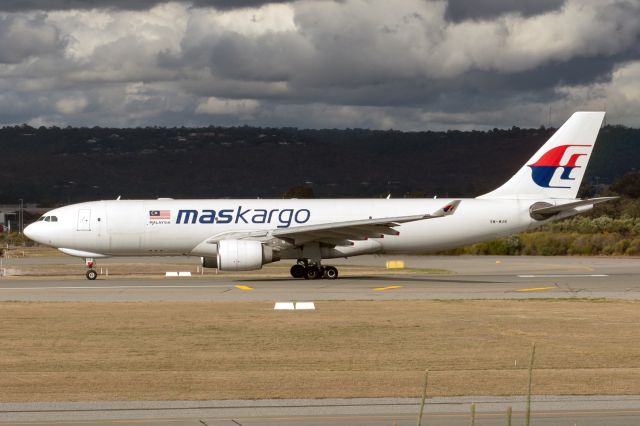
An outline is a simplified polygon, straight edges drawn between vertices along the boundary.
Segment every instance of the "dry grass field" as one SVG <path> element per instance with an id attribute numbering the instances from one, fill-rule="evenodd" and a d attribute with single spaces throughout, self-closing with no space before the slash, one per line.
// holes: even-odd
<path id="1" fill-rule="evenodd" d="M 65 256 L 63 253 L 56 249 L 51 247 L 39 246 L 26 247 L 24 246 L 14 246 L 10 247 L 0 247 L 3 251 L 4 256 L 9 258 L 14 257 L 59 257 Z"/>
<path id="2" fill-rule="evenodd" d="M 317 303 L 317 311 L 273 311 L 271 303 L 255 302 L 51 303 L 0 302 L 0 401 L 175 399 L 419 396 L 423 369 L 431 369 L 429 395 L 524 394 L 526 387 L 526 369 L 531 343 L 537 342 L 537 355 L 533 389 L 536 394 L 640 394 L 640 302 L 569 300 L 531 301 L 380 301 Z"/>

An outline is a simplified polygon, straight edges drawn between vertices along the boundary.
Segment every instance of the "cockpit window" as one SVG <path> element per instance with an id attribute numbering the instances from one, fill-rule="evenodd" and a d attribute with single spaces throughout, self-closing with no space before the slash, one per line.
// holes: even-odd
<path id="1" fill-rule="evenodd" d="M 45 216 L 41 216 L 38 220 L 39 221 L 44 221 L 45 220 Z"/>
<path id="2" fill-rule="evenodd" d="M 51 218 L 50 216 L 46 216 L 45 219 L 46 222 L 50 222 Z"/>
<path id="3" fill-rule="evenodd" d="M 58 220 L 57 216 L 51 216 L 51 222 L 57 222 Z"/>

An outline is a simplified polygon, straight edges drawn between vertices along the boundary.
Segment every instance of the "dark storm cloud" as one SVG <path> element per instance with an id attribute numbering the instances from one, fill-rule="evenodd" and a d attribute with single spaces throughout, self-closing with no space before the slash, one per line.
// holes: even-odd
<path id="1" fill-rule="evenodd" d="M 250 37 L 238 34 L 227 34 L 202 39 L 203 44 L 188 48 L 184 60 L 197 62 L 203 60 L 202 64 L 211 68 L 214 73 L 220 77 L 251 81 L 281 81 L 295 78 L 293 74 L 298 71 L 302 60 L 301 56 L 305 48 L 303 40 L 290 34 L 268 33 L 260 37 Z"/>
<path id="2" fill-rule="evenodd" d="M 564 4 L 565 0 L 449 0 L 447 5 L 446 16 L 451 21 L 460 21 L 470 19 L 491 19 L 507 13 L 519 13 L 525 16 L 530 16 L 559 9 Z"/>
<path id="3" fill-rule="evenodd" d="M 138 0 L 134 1 L 120 0 L 5 0 L 0 3 L 0 11 L 10 12 L 39 10 L 44 11 L 80 9 L 105 8 L 111 8 L 135 10 L 145 10 L 162 1 L 160 0 Z"/>
<path id="4" fill-rule="evenodd" d="M 0 40 L 2 40 L 2 47 L 0 50 L 0 63 L 9 64 L 17 64 L 30 57 L 56 52 L 64 47 L 64 43 L 57 28 L 45 21 L 45 16 L 41 14 L 32 17 L 14 16 L 0 17 Z"/>
<path id="5" fill-rule="evenodd" d="M 261 6 L 265 4 L 276 3 L 290 3 L 298 0 L 195 0 L 190 2 L 198 7 L 213 7 L 219 9 L 229 9 L 246 8 L 257 7 Z"/>
<path id="6" fill-rule="evenodd" d="M 573 86 L 586 85 L 610 80 L 613 70 L 621 63 L 640 58 L 637 53 L 627 52 L 612 56 L 584 57 L 579 57 L 570 61 L 554 62 L 543 65 L 533 70 L 502 76 L 496 76 L 492 78 L 494 88 L 501 86 L 510 91 L 527 91 L 534 92 L 538 90 L 565 85 Z"/>
<path id="7" fill-rule="evenodd" d="M 0 115 L 3 123 L 137 126 L 154 125 L 246 124 L 319 127 L 440 128 L 451 126 L 462 128 L 546 124 L 549 106 L 567 113 L 578 108 L 601 108 L 608 98 L 608 108 L 629 111 L 640 110 L 636 87 L 640 74 L 640 3 L 621 0 L 512 1 L 460 1 L 404 0 L 400 2 L 369 0 L 276 2 L 259 9 L 242 8 L 263 5 L 264 1 L 199 0 L 194 3 L 108 0 L 0 2 L 0 8 L 19 9 L 0 18 Z"/>
<path id="8" fill-rule="evenodd" d="M 112 9 L 135 10 L 145 10 L 162 3 L 167 3 L 169 0 L 57 0 L 4 0 L 0 2 L 0 11 L 13 12 L 20 11 L 39 10 L 44 11 L 82 9 Z M 220 9 L 233 9 L 255 7 L 270 3 L 280 3 L 287 2 L 287 0 L 192 0 L 185 2 L 192 4 L 197 7 L 212 7 Z"/>
<path id="9" fill-rule="evenodd" d="M 427 105 L 439 102 L 453 93 L 466 93 L 465 98 L 476 96 L 480 98 L 508 97 L 509 93 L 520 91 L 529 92 L 528 98 L 544 100 L 559 85 L 583 85 L 609 79 L 616 64 L 639 58 L 640 32 L 631 13 L 624 8 L 604 7 L 598 10 L 598 18 L 605 29 L 608 21 L 616 24 L 610 36 L 621 38 L 611 46 L 625 43 L 628 47 L 616 53 L 606 43 L 600 48 L 578 34 L 566 34 L 565 51 L 547 53 L 543 44 L 529 55 L 516 51 L 511 54 L 505 51 L 513 34 L 508 31 L 504 35 L 495 31 L 488 33 L 489 45 L 474 58 L 478 29 L 472 28 L 459 30 L 462 36 L 440 33 L 433 36 L 436 41 L 424 48 L 424 55 L 407 50 L 406 42 L 377 22 L 350 22 L 351 27 L 337 34 L 333 31 L 335 26 L 341 26 L 340 18 L 320 14 L 315 9 L 297 14 L 297 22 L 304 30 L 304 37 L 299 33 L 269 33 L 257 36 L 211 33 L 203 37 L 188 33 L 183 44 L 184 59 L 180 62 L 198 63 L 211 69 L 212 73 L 227 80 L 254 81 L 284 81 L 291 90 L 281 95 L 282 99 L 297 101 L 311 100 L 340 104 L 381 106 L 388 105 Z M 213 84 L 210 92 L 200 87 L 200 93 L 230 96 L 249 96 L 250 92 L 238 93 L 236 88 L 227 91 Z M 462 54 L 462 63 L 449 66 L 441 64 L 438 59 L 456 55 Z M 402 18 L 405 24 L 411 19 L 421 25 L 423 17 L 408 15 Z M 446 39 L 460 37 L 466 45 L 459 45 Z M 632 25 L 631 36 L 627 37 L 622 29 Z M 465 108 L 467 102 L 461 102 L 460 108 Z"/>

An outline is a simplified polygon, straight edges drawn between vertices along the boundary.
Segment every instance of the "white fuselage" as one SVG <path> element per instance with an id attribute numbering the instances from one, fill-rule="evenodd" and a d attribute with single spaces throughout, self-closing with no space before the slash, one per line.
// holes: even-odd
<path id="1" fill-rule="evenodd" d="M 30 226 L 29 233 L 37 241 L 61 249 L 67 253 L 85 257 L 110 256 L 170 255 L 206 256 L 207 252 L 198 247 L 206 240 L 221 233 L 274 229 L 337 222 L 423 214 L 433 211 L 442 206 L 446 199 L 289 199 L 219 200 L 118 200 L 81 203 L 52 210 L 47 214 L 56 217 L 56 222 L 39 221 Z M 453 248 L 522 231 L 542 223 L 531 218 L 528 210 L 534 202 L 543 200 L 499 200 L 463 199 L 455 214 L 443 218 L 410 222 L 395 227 L 399 235 L 355 241 L 353 246 L 336 248 L 323 253 L 323 258 L 340 257 L 369 253 L 427 253 Z M 297 249 L 281 250 L 280 258 L 298 258 L 301 254 Z M 149 215 L 153 211 L 162 212 L 169 219 L 158 219 Z"/>
<path id="2" fill-rule="evenodd" d="M 203 267 L 216 267 L 222 270 L 252 270 L 278 259 L 299 259 L 290 274 L 297 278 L 337 278 L 337 268 L 320 266 L 322 259 L 377 253 L 429 253 L 458 247 L 522 231 L 589 210 L 594 204 L 611 199 L 606 197 L 582 200 L 576 198 L 604 116 L 604 112 L 575 112 L 563 125 L 508 181 L 493 191 L 473 199 L 336 199 L 174 200 L 170 199 L 98 201 L 72 205 L 53 210 L 25 229 L 25 234 L 35 241 L 55 247 L 68 254 L 85 258 L 90 268 L 93 264 L 92 258 L 105 256 L 176 255 L 201 256 Z M 96 279 L 96 271 L 87 271 L 87 278 Z"/>

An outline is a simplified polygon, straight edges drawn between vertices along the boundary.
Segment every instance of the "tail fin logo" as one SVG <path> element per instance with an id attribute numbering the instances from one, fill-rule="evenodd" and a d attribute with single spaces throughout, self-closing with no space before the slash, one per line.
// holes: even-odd
<path id="1" fill-rule="evenodd" d="M 560 181 L 572 181 L 575 179 L 570 176 L 573 169 L 582 167 L 576 165 L 579 158 L 588 155 L 588 151 L 583 153 L 578 152 L 571 155 L 565 164 L 560 164 L 567 150 L 572 147 L 590 147 L 593 145 L 579 145 L 571 144 L 558 146 L 551 149 L 545 153 L 534 163 L 528 165 L 532 170 L 532 179 L 538 186 L 546 188 L 569 188 L 572 186 L 552 186 L 551 183 L 557 169 L 562 167 L 563 171 L 560 177 Z"/>

